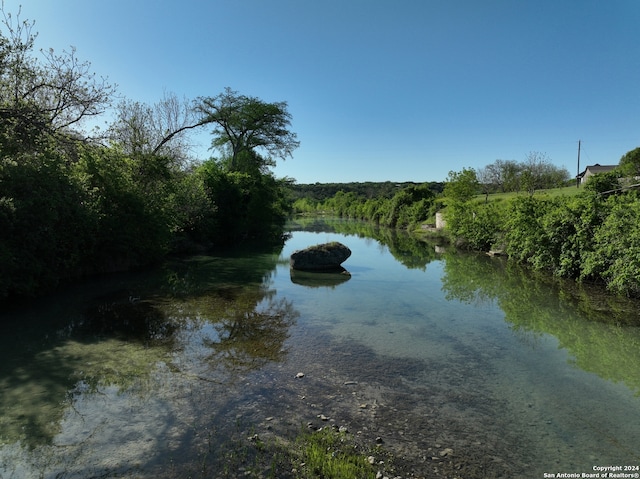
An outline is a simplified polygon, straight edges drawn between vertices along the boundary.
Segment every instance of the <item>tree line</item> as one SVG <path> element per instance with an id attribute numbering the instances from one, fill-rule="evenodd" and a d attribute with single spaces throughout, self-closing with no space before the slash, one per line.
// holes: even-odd
<path id="1" fill-rule="evenodd" d="M 294 201 L 293 210 L 298 213 L 308 214 L 329 213 L 344 217 L 369 221 L 393 228 L 407 228 L 425 222 L 434 215 L 437 208 L 436 200 L 437 194 L 432 187 L 437 184 L 429 183 L 419 184 L 415 182 L 403 187 L 396 186 L 391 194 L 380 196 L 371 196 L 360 193 L 353 190 L 347 191 L 341 188 L 332 196 L 320 201 L 305 196 Z"/>
<path id="2" fill-rule="evenodd" d="M 291 117 L 284 102 L 271 103 L 227 89 L 218 95 L 188 100 L 169 94 L 153 105 L 126 99 L 116 102 L 117 87 L 92 72 L 90 63 L 78 60 L 75 50 L 36 52 L 33 24 L 1 10 L 0 48 L 0 300 L 13 296 L 36 295 L 67 280 L 95 273 L 125 270 L 156 262 L 170 252 L 187 252 L 234 244 L 242 240 L 256 238 L 264 240 L 281 238 L 282 226 L 290 211 L 289 180 L 276 178 L 270 170 L 277 160 L 290 157 L 299 144 L 290 128 Z M 212 135 L 212 148 L 217 155 L 201 162 L 193 158 L 189 132 L 208 127 Z M 90 127 L 95 119 L 114 108 L 114 119 L 105 131 Z"/>
<path id="3" fill-rule="evenodd" d="M 415 183 L 411 182 L 399 183 L 388 182 L 378 183 L 359 183 L 299 185 L 293 185 L 294 197 L 294 210 L 300 213 L 311 213 L 327 211 L 343 216 L 372 221 L 384 226 L 392 227 L 411 228 L 428 221 L 433 223 L 435 212 L 446 204 L 445 198 L 466 201 L 482 193 L 486 195 L 497 192 L 519 192 L 524 190 L 532 194 L 537 190 L 557 187 L 566 185 L 570 175 L 566 169 L 556 167 L 545 154 L 531 151 L 524 162 L 497 160 L 492 164 L 480 169 L 466 168 L 458 172 L 450 171 L 446 182 Z"/>
<path id="4" fill-rule="evenodd" d="M 536 191 L 566 186 L 570 184 L 570 175 L 567 169 L 555 166 L 547 155 L 540 152 L 531 151 L 521 163 L 514 160 L 498 160 L 477 170 L 470 168 L 463 168 L 461 172 L 450 171 L 447 179 L 445 195 L 449 197 L 458 199 L 469 198 L 478 194 L 484 194 L 486 199 L 492 193 L 524 192 L 533 195 Z"/>
<path id="5" fill-rule="evenodd" d="M 441 211 L 446 221 L 445 234 L 456 247 L 482 251 L 498 250 L 506 253 L 510 259 L 535 269 L 548 271 L 557 276 L 581 281 L 604 284 L 613 293 L 640 298 L 640 209 L 640 193 L 637 188 L 640 176 L 640 147 L 622 155 L 618 167 L 610 172 L 593 176 L 576 195 L 552 196 L 544 193 L 547 189 L 573 184 L 566 170 L 554 167 L 545 155 L 531 152 L 524 163 L 497 161 L 477 172 L 473 167 L 450 172 L 441 193 L 435 193 L 428 184 L 412 184 L 398 190 L 391 196 L 370 197 L 354 191 L 339 190 L 331 197 L 318 202 L 305 196 L 295 201 L 294 208 L 301 213 L 323 212 L 372 221 L 382 226 L 414 229 L 433 222 L 435 213 Z M 489 202 L 488 188 L 493 192 L 519 192 L 508 199 L 497 196 Z M 492 169 L 495 175 L 491 181 L 485 174 Z"/>

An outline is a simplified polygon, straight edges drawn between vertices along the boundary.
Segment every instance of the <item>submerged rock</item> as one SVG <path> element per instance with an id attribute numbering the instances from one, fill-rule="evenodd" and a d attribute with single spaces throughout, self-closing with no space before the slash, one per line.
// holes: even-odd
<path id="1" fill-rule="evenodd" d="M 338 242 L 332 242 L 317 245 L 301 250 L 295 251 L 290 258 L 290 265 L 292 269 L 310 271 L 332 271 L 341 270 L 341 263 L 348 259 L 351 254 L 351 250 L 344 245 Z"/>

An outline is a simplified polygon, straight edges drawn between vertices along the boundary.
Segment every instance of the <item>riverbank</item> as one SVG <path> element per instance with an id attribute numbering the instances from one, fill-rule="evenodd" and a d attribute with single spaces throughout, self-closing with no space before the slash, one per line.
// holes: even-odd
<path id="1" fill-rule="evenodd" d="M 499 431 L 502 420 L 483 416 L 482 405 L 492 401 L 478 381 L 478 391 L 471 395 L 451 388 L 447 378 L 434 382 L 429 390 L 418 387 L 399 393 L 397 386 L 410 384 L 421 373 L 422 365 L 410 360 L 390 361 L 354 344 L 333 342 L 329 350 L 314 348 L 314 344 L 326 344 L 325 340 L 313 334 L 291 338 L 296 343 L 287 362 L 252 375 L 250 383 L 244 383 L 246 401 L 237 403 L 211 426 L 224 440 L 201 444 L 201 453 L 207 472 L 223 478 L 264 477 L 301 479 L 324 477 L 307 467 L 309 461 L 305 454 L 309 446 L 327 438 L 317 430 L 329 430 L 335 439 L 333 454 L 365 463 L 369 475 L 360 477 L 426 478 L 477 477 L 509 478 L 526 476 L 526 469 L 517 466 L 526 450 L 526 441 L 515 436 L 506 441 Z M 467 421 L 468 406 L 478 408 L 473 422 Z M 304 364 L 304 373 L 295 368 L 296 364 Z M 366 370 L 358 368 L 364 361 L 369 365 Z M 326 476 L 348 479 L 348 475 Z M 457 374 L 462 378 L 465 372 L 461 369 Z M 492 441 L 480 440 L 492 436 Z M 203 469 L 201 477 L 208 477 Z"/>
<path id="2" fill-rule="evenodd" d="M 64 476 L 68 479 L 90 477 L 189 478 L 279 477 L 301 479 L 322 477 L 321 463 L 332 464 L 349 478 L 367 476 L 345 472 L 356 466 L 388 478 L 541 477 L 544 471 L 584 469 L 595 463 L 626 463 L 640 458 L 637 413 L 639 328 L 616 320 L 617 311 L 603 302 L 600 313 L 575 301 L 559 285 L 484 254 L 436 253 L 433 247 L 391 229 L 368 232 L 371 225 L 337 221 L 344 234 L 312 221 L 302 230 L 295 226 L 281 253 L 258 251 L 188 258 L 168 264 L 158 271 L 86 283 L 0 317 L 0 382 L 0 475 L 17 477 Z M 349 246 L 353 255 L 343 264 L 351 274 L 345 282 L 299 281 L 290 273 L 289 254 L 304 247 L 333 239 Z M 637 316 L 637 305 L 619 313 Z"/>

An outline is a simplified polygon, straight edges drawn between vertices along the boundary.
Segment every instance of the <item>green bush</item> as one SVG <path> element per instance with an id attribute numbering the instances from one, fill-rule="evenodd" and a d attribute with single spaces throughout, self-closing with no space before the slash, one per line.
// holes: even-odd
<path id="1" fill-rule="evenodd" d="M 640 227 L 640 203 L 636 193 L 614 196 L 608 198 L 607 203 L 611 210 L 595 233 L 593 249 L 586 254 L 584 265 L 581 276 L 585 278 L 602 278 L 610 290 L 619 294 L 635 297 L 640 296 Z"/>
<path id="2" fill-rule="evenodd" d="M 86 195 L 81 186 L 69 173 L 68 167 L 61 156 L 50 151 L 41 154 L 23 155 L 13 159 L 4 158 L 0 162 L 0 269 L 3 273 L 0 282 L 0 299 L 12 294 L 33 295 L 40 288 L 52 288 L 61 281 L 82 273 L 84 255 L 91 242 L 93 222 L 89 212 L 85 207 Z"/>
<path id="3" fill-rule="evenodd" d="M 247 173 L 225 171 L 216 161 L 211 160 L 205 163 L 197 170 L 202 179 L 208 203 L 208 216 L 206 229 L 200 233 L 206 235 L 213 243 L 228 245 L 244 238 L 255 238 L 272 239 L 281 234 L 283 224 L 291 209 L 284 184 L 269 174 L 255 176 Z"/>
<path id="4" fill-rule="evenodd" d="M 169 180 L 164 178 L 165 173 L 144 171 L 144 162 L 125 156 L 117 148 L 87 148 L 83 152 L 76 168 L 78 177 L 82 178 L 89 197 L 87 204 L 95 220 L 95 229 L 89 269 L 93 271 L 116 271 L 144 265 L 162 258 L 169 248 L 171 231 L 170 213 L 167 208 L 166 198 L 169 194 L 166 188 Z"/>
<path id="5" fill-rule="evenodd" d="M 447 228 L 454 241 L 470 249 L 482 251 L 487 251 L 496 246 L 501 246 L 502 234 L 504 227 L 504 210 L 501 205 L 493 203 L 482 204 L 467 202 L 453 202 L 446 211 Z"/>

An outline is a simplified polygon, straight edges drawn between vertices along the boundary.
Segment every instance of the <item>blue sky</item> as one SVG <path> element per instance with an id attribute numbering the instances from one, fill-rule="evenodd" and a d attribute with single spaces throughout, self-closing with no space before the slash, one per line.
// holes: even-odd
<path id="1" fill-rule="evenodd" d="M 484 167 L 497 159 L 523 161 L 531 150 L 547 154 L 553 163 L 576 174 L 577 142 L 582 139 L 581 167 L 594 163 L 616 164 L 624 153 L 640 145 L 640 1 L 634 0 L 301 0 L 100 0 L 4 0 L 5 11 L 15 13 L 22 3 L 22 18 L 36 20 L 37 47 L 61 50 L 75 45 L 79 59 L 90 61 L 95 72 L 118 84 L 118 93 L 130 99 L 150 103 L 160 100 L 166 91 L 192 99 L 220 94 L 226 87 L 271 102 L 286 100 L 301 147 L 273 170 L 278 177 L 293 177 L 300 183 L 365 181 L 443 181 L 450 171 Z M 210 134 L 202 133 L 199 157 L 207 159 Z"/>

